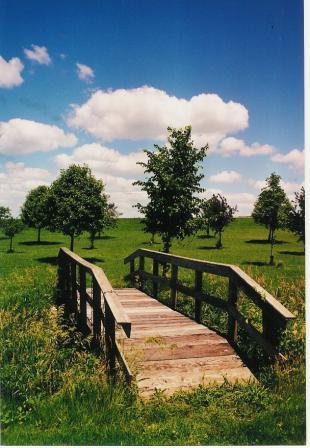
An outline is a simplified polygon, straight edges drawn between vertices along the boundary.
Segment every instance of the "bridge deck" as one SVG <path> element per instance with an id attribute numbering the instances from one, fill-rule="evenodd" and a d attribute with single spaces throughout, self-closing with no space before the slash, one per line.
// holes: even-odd
<path id="1" fill-rule="evenodd" d="M 124 338 L 120 341 L 126 359 L 136 375 L 137 386 L 141 395 L 146 396 L 154 393 L 156 389 L 164 391 L 168 395 L 178 390 L 188 390 L 199 385 L 221 384 L 225 378 L 231 382 L 255 380 L 255 378 L 248 368 L 244 365 L 227 340 L 208 328 L 173 310 L 142 292 L 133 288 L 115 289 L 121 303 L 132 322 L 131 339 Z"/>

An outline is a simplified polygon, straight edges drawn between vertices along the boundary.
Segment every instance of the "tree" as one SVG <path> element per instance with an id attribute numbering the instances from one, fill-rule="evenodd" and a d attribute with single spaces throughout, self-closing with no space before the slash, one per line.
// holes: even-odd
<path id="1" fill-rule="evenodd" d="M 199 221 L 200 219 L 200 223 L 199 225 L 201 229 L 206 229 L 207 233 L 207 236 L 210 237 L 210 227 L 211 209 L 210 207 L 211 203 L 211 199 L 203 199 L 201 203 Z"/>
<path id="2" fill-rule="evenodd" d="M 201 200 L 194 195 L 203 191 L 199 183 L 204 176 L 199 174 L 200 164 L 206 155 L 207 145 L 199 149 L 195 148 L 191 136 L 191 126 L 181 129 L 168 128 L 168 145 L 160 146 L 155 144 L 155 151 L 144 150 L 148 159 L 146 163 L 140 161 L 139 164 L 145 168 L 144 173 L 150 176 L 144 181 L 136 181 L 133 185 L 138 185 L 148 194 L 149 202 L 145 207 L 139 203 L 135 206 L 144 216 L 143 222 L 145 230 L 160 234 L 162 239 L 164 252 L 169 253 L 173 238 L 182 239 L 186 236 L 191 235 L 196 228 L 194 217 L 198 214 Z"/>
<path id="3" fill-rule="evenodd" d="M 26 199 L 22 207 L 21 214 L 21 218 L 24 224 L 30 227 L 33 227 L 38 230 L 37 238 L 37 242 L 40 243 L 41 241 L 41 230 L 49 225 L 50 219 L 50 215 L 48 205 L 48 195 L 49 189 L 46 185 L 41 185 L 36 188 L 32 189 L 27 195 Z"/>
<path id="4" fill-rule="evenodd" d="M 299 237 L 298 240 L 303 242 L 305 246 L 305 190 L 302 186 L 300 192 L 296 192 L 292 207 L 288 215 L 288 229 Z"/>
<path id="5" fill-rule="evenodd" d="M 91 224 L 89 228 L 90 238 L 90 249 L 94 249 L 94 242 L 97 232 L 99 235 L 101 238 L 101 233 L 108 228 L 115 228 L 117 224 L 117 219 L 120 215 L 115 204 L 113 203 L 106 202 L 104 209 L 104 213 L 101 220 L 95 221 Z M 106 194 L 106 201 L 109 201 L 109 196 Z"/>
<path id="6" fill-rule="evenodd" d="M 227 202 L 226 198 L 220 194 L 214 195 L 209 199 L 208 207 L 209 221 L 210 226 L 218 236 L 218 240 L 216 244 L 216 248 L 222 248 L 222 234 L 227 226 L 233 221 L 235 212 L 237 211 L 237 206 L 231 207 Z"/>
<path id="7" fill-rule="evenodd" d="M 59 230 L 70 237 L 70 248 L 73 252 L 74 246 L 74 239 L 84 231 L 91 232 L 96 225 L 102 221 L 107 203 L 107 198 L 104 189 L 104 185 L 102 181 L 95 178 L 92 174 L 88 166 L 71 165 L 67 170 L 61 170 L 60 175 L 51 185 L 48 197 L 48 206 L 51 211 L 51 221 L 50 226 L 51 230 Z"/>
<path id="8" fill-rule="evenodd" d="M 270 264 L 273 264 L 273 248 L 275 241 L 275 232 L 279 229 L 287 226 L 289 212 L 291 208 L 291 205 L 283 189 L 280 185 L 281 176 L 272 173 L 266 180 L 267 185 L 263 187 L 254 205 L 254 209 L 252 213 L 252 216 L 255 222 L 264 226 L 269 229 L 269 235 L 268 240 L 271 244 L 270 255 Z"/>
<path id="9" fill-rule="evenodd" d="M 13 241 L 13 237 L 17 234 L 21 232 L 23 228 L 23 224 L 21 220 L 17 218 L 13 218 L 11 215 L 10 217 L 3 219 L 2 224 L 4 232 L 5 235 L 10 239 L 9 252 L 13 252 L 13 248 L 12 245 Z"/>
<path id="10" fill-rule="evenodd" d="M 0 227 L 2 227 L 3 221 L 8 218 L 11 217 L 11 213 L 10 208 L 2 206 L 0 206 Z"/>

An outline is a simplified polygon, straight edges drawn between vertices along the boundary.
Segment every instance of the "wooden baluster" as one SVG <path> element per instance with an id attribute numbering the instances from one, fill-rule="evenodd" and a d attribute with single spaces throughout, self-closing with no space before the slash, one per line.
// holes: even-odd
<path id="1" fill-rule="evenodd" d="M 101 305 L 101 290 L 97 281 L 94 277 L 93 279 L 93 331 L 94 341 L 97 345 L 100 341 L 101 331 L 101 319 L 100 315 Z"/>
<path id="2" fill-rule="evenodd" d="M 171 308 L 175 310 L 176 309 L 177 297 L 177 290 L 178 270 L 178 266 L 173 264 L 172 266 L 171 277 L 171 287 L 170 294 Z"/>
<path id="3" fill-rule="evenodd" d="M 238 293 L 238 288 L 235 282 L 234 282 L 232 278 L 229 278 L 228 299 L 228 306 L 235 308 L 237 307 Z M 227 335 L 228 339 L 232 341 L 236 341 L 238 329 L 238 324 L 236 319 L 228 313 L 228 322 Z"/>
<path id="4" fill-rule="evenodd" d="M 144 279 L 143 279 L 141 274 L 144 272 L 145 260 L 144 256 L 140 256 L 139 259 L 139 277 L 140 287 L 143 292 L 144 288 Z"/>
<path id="5" fill-rule="evenodd" d="M 195 271 L 195 291 L 198 295 L 195 298 L 195 318 L 196 322 L 200 323 L 201 321 L 201 307 L 202 305 L 201 298 L 199 295 L 202 291 L 202 272 L 200 271 Z"/>
<path id="6" fill-rule="evenodd" d="M 87 311 L 86 290 L 86 269 L 81 266 L 79 266 L 79 273 L 80 295 L 80 310 L 79 321 L 81 329 L 83 332 L 87 332 Z"/>
<path id="7" fill-rule="evenodd" d="M 159 270 L 159 264 L 157 260 L 153 259 L 153 275 L 157 276 L 158 278 Z M 156 298 L 158 297 L 158 283 L 157 281 L 153 281 L 153 297 Z"/>
<path id="8" fill-rule="evenodd" d="M 66 284 L 67 280 L 66 276 L 66 261 L 63 253 L 61 252 L 60 251 L 58 258 L 58 273 L 57 290 L 58 288 L 57 295 L 57 303 L 58 305 L 62 305 L 66 303 Z"/>
<path id="9" fill-rule="evenodd" d="M 76 276 L 76 265 L 73 261 L 70 264 L 70 282 L 71 292 L 70 296 L 69 313 L 73 313 L 73 314 L 77 315 L 77 295 Z"/>
<path id="10" fill-rule="evenodd" d="M 134 286 L 135 280 L 135 259 L 132 259 L 130 262 L 130 277 L 132 286 Z"/>
<path id="11" fill-rule="evenodd" d="M 108 360 L 111 373 L 114 373 L 115 369 L 116 358 L 115 347 L 115 320 L 113 315 L 106 301 L 105 302 L 105 339 L 107 359 Z"/>

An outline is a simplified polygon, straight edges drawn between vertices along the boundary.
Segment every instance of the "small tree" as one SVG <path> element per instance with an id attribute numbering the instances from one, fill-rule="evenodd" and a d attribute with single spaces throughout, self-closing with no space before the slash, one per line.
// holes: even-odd
<path id="1" fill-rule="evenodd" d="M 41 230 L 49 225 L 50 219 L 49 209 L 47 205 L 48 203 L 48 195 L 49 189 L 46 185 L 41 185 L 36 188 L 31 190 L 28 194 L 24 203 L 21 210 L 21 218 L 24 224 L 30 227 L 36 228 L 38 232 L 37 237 L 37 242 L 40 243 L 41 241 Z"/>
<path id="2" fill-rule="evenodd" d="M 206 229 L 207 233 L 207 236 L 210 237 L 210 220 L 212 212 L 210 207 L 211 203 L 211 199 L 203 199 L 201 204 L 199 218 L 200 223 L 199 226 L 202 229 Z"/>
<path id="3" fill-rule="evenodd" d="M 13 218 L 11 215 L 9 218 L 3 219 L 2 224 L 4 232 L 5 235 L 10 239 L 9 252 L 13 252 L 13 248 L 12 243 L 13 245 L 13 239 L 15 235 L 21 232 L 23 228 L 23 224 L 21 220 L 17 218 Z"/>
<path id="4" fill-rule="evenodd" d="M 104 209 L 103 216 L 101 220 L 92 222 L 89 227 L 90 239 L 90 249 L 94 249 L 94 243 L 97 232 L 100 238 L 103 231 L 108 228 L 115 228 L 117 224 L 117 219 L 120 215 L 115 204 L 106 202 Z M 107 202 L 109 198 L 107 194 L 105 198 Z"/>
<path id="5" fill-rule="evenodd" d="M 173 238 L 182 239 L 186 236 L 191 235 L 196 228 L 194 217 L 198 215 L 201 200 L 194 195 L 203 191 L 199 183 L 204 176 L 199 173 L 200 165 L 206 154 L 207 146 L 200 149 L 195 148 L 191 136 L 191 127 L 187 126 L 183 129 L 174 129 L 168 128 L 168 145 L 163 146 L 155 145 L 155 152 L 145 150 L 148 159 L 146 163 L 139 162 L 149 176 L 145 181 L 138 181 L 133 184 L 138 185 L 148 194 L 149 202 L 145 207 L 139 203 L 135 206 L 144 216 L 143 222 L 146 230 L 152 233 L 159 233 L 162 239 L 164 252 L 169 253 Z"/>
<path id="6" fill-rule="evenodd" d="M 222 248 L 222 234 L 225 228 L 232 222 L 234 218 L 233 216 L 237 210 L 237 206 L 231 207 L 224 196 L 218 194 L 212 196 L 209 201 L 208 208 L 209 218 L 209 222 L 210 226 L 218 236 L 218 240 L 216 244 L 216 248 Z"/>
<path id="7" fill-rule="evenodd" d="M 4 220 L 10 217 L 11 217 L 11 213 L 10 208 L 2 206 L 0 206 L 0 227 L 2 227 Z"/>
<path id="8" fill-rule="evenodd" d="M 48 205 L 51 211 L 51 230 L 59 230 L 70 237 L 70 249 L 74 250 L 74 239 L 84 231 L 90 231 L 102 221 L 107 202 L 107 198 L 104 189 L 104 185 L 102 181 L 95 178 L 92 174 L 88 166 L 71 165 L 67 170 L 62 169 L 60 175 L 51 185 L 48 197 Z"/>
<path id="9" fill-rule="evenodd" d="M 305 247 L 305 190 L 302 186 L 300 192 L 295 192 L 295 200 L 293 201 L 293 205 L 288 215 L 288 229 L 292 232 L 298 236 L 298 240 L 303 242 Z"/>
<path id="10" fill-rule="evenodd" d="M 261 191 L 254 205 L 254 209 L 252 213 L 252 216 L 255 222 L 264 226 L 269 229 L 269 235 L 268 240 L 271 244 L 270 249 L 270 264 L 273 264 L 274 259 L 273 252 L 273 248 L 275 241 L 275 234 L 276 230 L 287 227 L 288 215 L 291 208 L 291 205 L 283 189 L 280 185 L 281 177 L 273 173 L 266 179 L 267 185 Z"/>

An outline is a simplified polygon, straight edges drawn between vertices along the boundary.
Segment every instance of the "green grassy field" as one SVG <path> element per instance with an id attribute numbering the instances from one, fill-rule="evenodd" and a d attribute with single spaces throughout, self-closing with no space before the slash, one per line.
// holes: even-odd
<path id="1" fill-rule="evenodd" d="M 112 385 L 106 376 L 104 360 L 89 351 L 87 341 L 81 339 L 72 328 L 62 323 L 61 312 L 53 308 L 53 296 L 56 274 L 56 259 L 59 247 L 69 245 L 69 239 L 61 234 L 42 231 L 42 244 L 35 244 L 36 232 L 31 229 L 25 230 L 14 239 L 14 253 L 7 253 L 9 241 L 0 237 L 0 277 L 2 380 L 3 399 L 2 404 L 2 444 L 78 445 L 125 444 L 173 445 L 192 444 L 305 444 L 304 303 L 304 262 L 303 247 L 291 233 L 278 231 L 275 249 L 275 266 L 269 266 L 269 245 L 265 243 L 266 229 L 256 226 L 249 218 L 239 218 L 224 232 L 223 249 L 215 249 L 216 240 L 201 233 L 182 242 L 175 242 L 170 252 L 194 258 L 237 264 L 273 294 L 296 315 L 283 344 L 283 349 L 289 359 L 285 370 L 265 370 L 261 374 L 259 383 L 242 386 L 228 384 L 210 389 L 200 388 L 191 393 L 180 393 L 168 399 L 159 394 L 146 403 L 138 398 L 134 389 L 128 389 L 121 379 Z M 149 235 L 144 234 L 138 220 L 121 218 L 117 229 L 109 230 L 103 238 L 96 240 L 96 249 L 88 250 L 89 242 L 86 234 L 76 240 L 75 252 L 103 268 L 113 286 L 126 286 L 124 277 L 128 272 L 128 265 L 123 265 L 123 259 L 139 247 L 161 250 L 161 244 L 148 245 Z M 216 314 L 209 313 L 208 317 L 216 321 L 216 326 L 221 327 L 221 318 Z M 180 309 L 187 311 L 187 303 L 180 298 Z"/>

